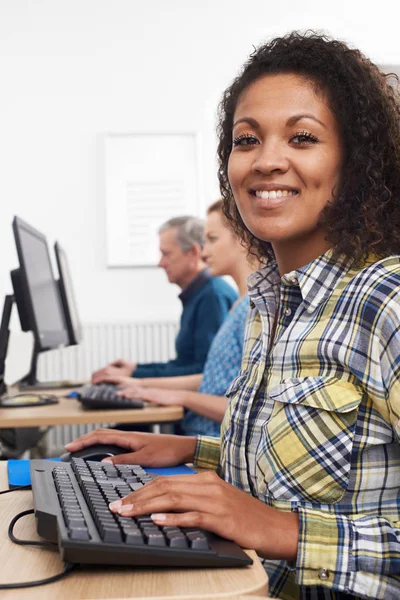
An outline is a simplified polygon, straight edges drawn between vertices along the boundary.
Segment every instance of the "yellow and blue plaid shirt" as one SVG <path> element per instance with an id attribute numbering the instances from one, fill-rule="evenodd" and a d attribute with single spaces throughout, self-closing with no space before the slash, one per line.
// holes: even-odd
<path id="1" fill-rule="evenodd" d="M 242 370 L 227 392 L 230 402 L 222 427 L 220 439 L 198 437 L 195 462 L 199 466 L 217 469 L 222 478 L 278 510 L 299 512 L 300 532 L 296 565 L 266 559 L 265 566 L 270 578 L 270 594 L 283 600 L 341 600 L 349 597 L 394 600 L 400 597 L 400 257 L 396 256 L 377 261 L 372 259 L 357 269 L 342 261 L 333 261 L 330 251 L 303 267 L 280 278 L 276 265 L 268 266 L 249 277 L 250 312 L 246 328 Z M 275 317 L 277 321 L 274 339 L 270 339 Z"/>

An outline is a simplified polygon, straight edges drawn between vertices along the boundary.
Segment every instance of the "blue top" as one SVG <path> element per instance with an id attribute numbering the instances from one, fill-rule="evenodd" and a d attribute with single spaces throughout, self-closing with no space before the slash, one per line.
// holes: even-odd
<path id="1" fill-rule="evenodd" d="M 199 274 L 182 292 L 179 296 L 183 305 L 183 311 L 181 316 L 180 327 L 175 343 L 177 358 L 167 362 L 157 363 L 139 364 L 131 376 L 140 378 L 181 376 L 191 374 L 202 373 L 211 343 L 237 297 L 237 293 L 229 284 L 219 277 L 211 277 L 207 268 Z"/>
<path id="2" fill-rule="evenodd" d="M 244 340 L 244 334 L 246 319 L 249 308 L 249 298 L 245 295 L 231 311 L 215 337 L 209 351 L 201 384 L 198 391 L 207 394 L 223 396 L 232 382 L 239 374 L 242 358 L 242 352 Z M 220 423 L 199 415 L 189 410 L 185 410 L 185 415 L 180 427 L 186 435 L 195 435 L 220 436 Z"/>

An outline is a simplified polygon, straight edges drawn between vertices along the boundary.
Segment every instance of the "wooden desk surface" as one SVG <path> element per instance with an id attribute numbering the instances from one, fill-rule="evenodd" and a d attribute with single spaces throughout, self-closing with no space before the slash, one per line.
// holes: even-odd
<path id="1" fill-rule="evenodd" d="M 109 567 L 79 569 L 57 582 L 39 587 L 11 590 L 0 590 L 0 598 L 6 600 L 124 600 L 128 599 L 183 600 L 228 598 L 232 600 L 238 596 L 267 596 L 268 588 L 267 576 L 255 553 L 248 551 L 255 563 L 251 566 L 242 568 L 222 569 L 205 569 L 117 568 Z M 32 491 L 17 491 L 0 496 L 0 584 L 35 580 L 48 577 L 62 571 L 62 565 L 57 552 L 51 549 L 17 546 L 10 541 L 7 534 L 9 522 L 18 512 L 33 508 Z M 29 515 L 21 518 L 13 529 L 16 537 L 23 539 L 38 539 L 35 528 L 34 515 Z M 0 490 L 7 489 L 6 462 L 0 462 Z"/>
<path id="2" fill-rule="evenodd" d="M 56 395 L 59 399 L 59 404 L 29 407 L 11 408 L 0 408 L 0 428 L 47 426 L 83 424 L 117 423 L 160 423 L 177 421 L 183 418 L 183 408 L 178 406 L 157 406 L 140 409 L 127 409 L 87 410 L 83 409 L 81 403 L 75 399 L 64 397 L 72 390 L 48 390 L 40 393 Z M 9 390 L 11 395 L 14 390 Z"/>

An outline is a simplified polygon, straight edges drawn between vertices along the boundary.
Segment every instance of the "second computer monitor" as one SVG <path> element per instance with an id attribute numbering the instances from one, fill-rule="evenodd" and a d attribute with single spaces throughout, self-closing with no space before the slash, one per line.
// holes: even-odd
<path id="1" fill-rule="evenodd" d="M 18 217 L 13 219 L 13 228 L 20 268 L 13 273 L 14 289 L 17 297 L 19 292 L 21 297 L 17 301 L 21 319 L 21 325 L 24 330 L 31 329 L 34 334 L 36 350 L 40 352 L 46 350 L 69 344 L 68 334 L 57 284 L 53 274 L 47 242 L 45 236 Z"/>
<path id="2" fill-rule="evenodd" d="M 64 314 L 68 331 L 69 340 L 69 344 L 72 345 L 78 344 L 82 338 L 82 330 L 77 308 L 68 261 L 65 252 L 58 242 L 56 242 L 54 247 L 59 274 L 59 289 L 64 311 Z"/>

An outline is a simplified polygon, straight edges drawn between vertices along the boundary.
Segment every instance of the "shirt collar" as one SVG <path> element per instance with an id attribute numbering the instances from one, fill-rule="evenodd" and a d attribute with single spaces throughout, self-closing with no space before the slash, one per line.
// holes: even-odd
<path id="1" fill-rule="evenodd" d="M 250 298 L 255 302 L 255 298 L 263 291 L 274 286 L 299 286 L 304 305 L 307 311 L 311 313 L 323 302 L 328 299 L 339 282 L 346 274 L 349 270 L 352 262 L 343 257 L 336 259 L 332 259 L 332 248 L 325 253 L 315 259 L 306 265 L 295 270 L 280 277 L 276 262 L 274 262 L 262 269 L 251 274 L 248 279 L 249 293 Z"/>
<path id="2" fill-rule="evenodd" d="M 181 300 L 183 305 L 193 296 L 196 294 L 196 293 L 211 277 L 210 273 L 208 268 L 206 268 L 197 275 L 182 291 L 179 295 L 180 300 Z"/>

